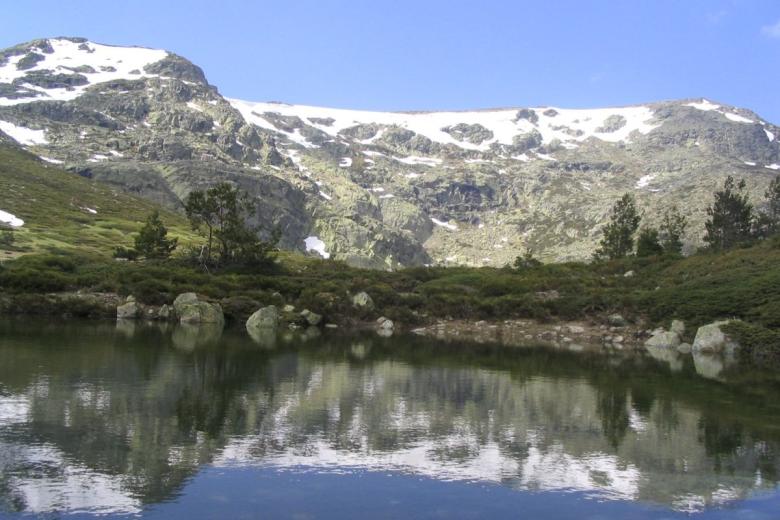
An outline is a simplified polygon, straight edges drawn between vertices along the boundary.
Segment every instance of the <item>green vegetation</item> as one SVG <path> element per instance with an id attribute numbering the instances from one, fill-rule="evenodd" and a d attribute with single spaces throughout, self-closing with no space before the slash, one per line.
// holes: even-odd
<path id="1" fill-rule="evenodd" d="M 48 165 L 33 155 L 14 147 L 0 144 L 0 209 L 12 213 L 25 221 L 25 225 L 13 231 L 14 242 L 12 250 L 2 246 L 0 259 L 13 258 L 22 254 L 74 252 L 99 255 L 110 258 L 117 246 L 133 247 L 132 235 L 140 230 L 148 215 L 159 208 L 156 204 L 121 192 L 110 187 Z M 177 213 L 160 210 L 160 216 L 166 222 L 170 234 L 183 245 L 190 245 L 196 238 L 185 218 Z"/>
<path id="2" fill-rule="evenodd" d="M 148 218 L 146 223 L 135 239 L 135 249 L 139 255 L 147 259 L 163 259 L 168 258 L 177 246 L 178 240 L 175 238 L 171 239 L 167 238 L 168 231 L 160 219 L 159 211 L 155 210 Z"/>
<path id="3" fill-rule="evenodd" d="M 745 191 L 746 185 L 744 179 L 737 184 L 730 175 L 724 183 L 724 188 L 715 193 L 715 201 L 707 210 L 709 220 L 705 223 L 706 231 L 704 240 L 712 250 L 726 250 L 751 240 L 754 236 L 754 211 L 748 195 Z"/>
<path id="4" fill-rule="evenodd" d="M 596 259 L 615 259 L 623 257 L 631 253 L 634 247 L 634 234 L 638 229 L 641 218 L 636 208 L 636 204 L 633 195 L 627 193 L 613 206 L 609 223 L 605 226 L 599 248 L 595 254 Z"/>

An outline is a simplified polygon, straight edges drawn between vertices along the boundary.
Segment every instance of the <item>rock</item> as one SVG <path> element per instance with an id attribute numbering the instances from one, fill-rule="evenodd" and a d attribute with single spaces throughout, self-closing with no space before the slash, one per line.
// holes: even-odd
<path id="1" fill-rule="evenodd" d="M 619 343 L 617 344 L 623 343 L 624 339 L 624 337 L 620 335 L 619 335 L 612 337 L 612 343 Z"/>
<path id="2" fill-rule="evenodd" d="M 687 354 L 691 353 L 692 349 L 692 348 L 691 344 L 687 343 L 680 343 L 677 347 L 677 351 L 682 354 Z"/>
<path id="3" fill-rule="evenodd" d="M 117 307 L 116 315 L 117 319 L 137 319 L 141 312 L 140 306 L 133 300 Z"/>
<path id="4" fill-rule="evenodd" d="M 306 321 L 310 326 L 317 326 L 322 320 L 322 315 L 313 312 L 308 310 L 309 309 L 304 309 L 300 314 Z"/>
<path id="5" fill-rule="evenodd" d="M 393 321 L 388 319 L 384 317 L 380 317 L 377 321 L 378 328 L 377 329 L 377 333 L 381 336 L 387 337 L 392 335 L 394 331 L 394 325 Z"/>
<path id="6" fill-rule="evenodd" d="M 686 327 L 684 322 L 680 320 L 673 320 L 670 327 L 670 331 L 677 333 L 678 335 L 682 337 L 682 336 L 685 332 Z"/>
<path id="7" fill-rule="evenodd" d="M 191 292 L 183 293 L 177 296 L 173 303 L 173 306 L 178 315 L 180 309 L 183 309 L 185 305 L 187 305 L 198 302 L 198 298 L 196 294 Z"/>
<path id="8" fill-rule="evenodd" d="M 617 327 L 624 327 L 629 324 L 626 319 L 622 315 L 618 314 L 611 314 L 607 319 L 608 323 L 612 326 Z"/>
<path id="9" fill-rule="evenodd" d="M 577 325 L 569 325 L 568 324 L 567 329 L 570 334 L 580 334 L 584 333 L 586 329 L 584 327 Z"/>
<path id="10" fill-rule="evenodd" d="M 188 323 L 192 324 L 201 323 L 224 324 L 224 315 L 220 305 L 200 301 L 182 307 L 182 311 L 176 313 L 179 317 L 180 323 Z"/>
<path id="11" fill-rule="evenodd" d="M 631 270 L 628 270 L 623 276 L 626 278 L 634 277 L 635 275 L 635 271 Z"/>
<path id="12" fill-rule="evenodd" d="M 732 354 L 739 348 L 739 344 L 721 330 L 721 327 L 731 322 L 729 320 L 715 322 L 701 327 L 697 331 L 692 347 L 693 354 L 704 353 L 710 353 L 714 352 Z"/>
<path id="13" fill-rule="evenodd" d="M 136 300 L 134 296 L 132 295 L 128 295 L 126 298 L 126 303 L 136 302 Z"/>
<path id="14" fill-rule="evenodd" d="M 337 329 L 338 327 L 338 325 L 334 323 L 327 323 L 326 325 L 325 323 L 325 328 L 332 329 Z"/>
<path id="15" fill-rule="evenodd" d="M 200 301 L 195 293 L 182 293 L 174 300 L 173 307 L 179 319 L 180 323 L 205 323 L 224 324 L 224 316 L 221 305 Z"/>
<path id="16" fill-rule="evenodd" d="M 249 332 L 261 329 L 274 331 L 278 328 L 279 322 L 279 313 L 277 307 L 273 305 L 269 305 L 258 310 L 247 319 L 245 326 Z"/>
<path id="17" fill-rule="evenodd" d="M 675 332 L 661 329 L 655 331 L 651 337 L 645 342 L 645 347 L 668 348 L 676 348 L 680 343 L 679 335 Z"/>
<path id="18" fill-rule="evenodd" d="M 352 301 L 353 307 L 366 310 L 374 310 L 374 303 L 371 297 L 364 291 L 362 291 L 353 296 Z"/>
<path id="19" fill-rule="evenodd" d="M 288 304 L 284 306 L 282 310 L 286 313 L 291 313 L 295 311 L 295 306 Z"/>
<path id="20" fill-rule="evenodd" d="M 173 311 L 172 307 L 164 303 L 160 308 L 157 315 L 158 319 L 163 320 L 168 320 L 172 317 Z"/>

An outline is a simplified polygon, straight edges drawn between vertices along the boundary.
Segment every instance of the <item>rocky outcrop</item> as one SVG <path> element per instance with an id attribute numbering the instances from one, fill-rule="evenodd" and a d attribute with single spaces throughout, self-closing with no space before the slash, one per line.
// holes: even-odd
<path id="1" fill-rule="evenodd" d="M 693 354 L 708 353 L 722 353 L 728 355 L 733 355 L 739 347 L 738 343 L 726 333 L 721 328 L 730 322 L 730 320 L 716 322 L 700 327 L 697 331 L 692 347 Z"/>

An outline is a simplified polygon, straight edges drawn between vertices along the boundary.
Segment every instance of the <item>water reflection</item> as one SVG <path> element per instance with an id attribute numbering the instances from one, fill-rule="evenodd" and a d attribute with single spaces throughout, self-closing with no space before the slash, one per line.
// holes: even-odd
<path id="1" fill-rule="evenodd" d="M 773 488 L 777 481 L 780 408 L 771 399 L 772 389 L 726 385 L 697 376 L 700 364 L 659 353 L 642 358 L 619 353 L 608 356 L 531 349 L 519 351 L 481 346 L 440 346 L 419 338 L 315 337 L 307 333 L 281 337 L 272 347 L 237 332 L 137 324 L 133 328 L 116 325 L 26 325 L 0 322 L 0 507 L 8 511 L 46 511 L 137 512 L 149 504 L 172 499 L 205 464 L 220 467 L 305 467 L 331 471 L 352 468 L 399 471 L 444 480 L 490 481 L 515 490 L 583 491 L 599 498 L 650 502 L 681 510 L 695 510 L 741 498 L 756 490 Z"/>

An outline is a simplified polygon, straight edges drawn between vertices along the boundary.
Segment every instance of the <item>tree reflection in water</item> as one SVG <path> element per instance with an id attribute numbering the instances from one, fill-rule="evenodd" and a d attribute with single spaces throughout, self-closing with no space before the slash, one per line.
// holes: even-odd
<path id="1" fill-rule="evenodd" d="M 580 490 L 598 497 L 649 502 L 686 511 L 741 498 L 758 489 L 772 489 L 777 481 L 780 406 L 770 398 L 777 389 L 765 384 L 724 384 L 728 377 L 708 372 L 701 377 L 691 356 L 671 359 L 658 355 L 602 355 L 538 349 L 514 349 L 474 345 L 443 345 L 421 338 L 342 337 L 286 334 L 271 341 L 248 338 L 244 331 L 125 323 L 111 324 L 25 324 L 0 322 L 0 506 L 9 511 L 87 510 L 109 512 L 134 512 L 150 504 L 172 499 L 203 465 L 389 469 L 440 479 L 492 482 L 517 490 Z"/>

